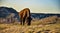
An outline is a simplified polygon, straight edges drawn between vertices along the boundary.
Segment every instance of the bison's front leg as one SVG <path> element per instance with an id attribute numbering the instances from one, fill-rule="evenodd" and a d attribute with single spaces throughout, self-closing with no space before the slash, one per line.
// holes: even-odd
<path id="1" fill-rule="evenodd" d="M 31 21 L 32 19 L 33 18 L 29 17 L 27 19 L 27 24 L 30 25 L 31 25 Z"/>

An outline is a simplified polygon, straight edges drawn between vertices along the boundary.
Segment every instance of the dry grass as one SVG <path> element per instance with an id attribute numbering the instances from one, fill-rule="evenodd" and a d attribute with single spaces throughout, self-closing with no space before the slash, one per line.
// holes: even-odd
<path id="1" fill-rule="evenodd" d="M 45 22 L 45 20 L 48 20 L 50 18 L 50 19 L 53 19 L 51 21 L 55 20 L 55 17 L 53 18 L 52 17 L 49 17 L 48 19 L 45 18 L 45 20 L 44 19 L 42 19 L 43 20 L 43 23 L 41 22 L 41 20 L 36 20 L 34 22 L 32 21 L 31 25 L 30 26 L 24 25 L 24 26 L 20 25 L 19 23 L 14 23 L 15 24 L 11 23 L 11 24 L 0 24 L 0 33 L 60 33 L 60 18 L 58 18 L 58 20 L 56 21 L 57 23 L 54 24 L 48 24 L 48 23 L 46 24 L 46 23 L 44 23 Z M 43 23 L 44 23 L 44 24 Z"/>

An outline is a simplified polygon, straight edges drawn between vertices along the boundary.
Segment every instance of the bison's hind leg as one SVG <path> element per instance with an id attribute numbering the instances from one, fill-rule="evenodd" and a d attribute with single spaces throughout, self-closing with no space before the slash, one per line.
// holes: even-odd
<path id="1" fill-rule="evenodd" d="M 24 18 L 20 17 L 20 24 L 22 25 L 23 20 L 22 19 Z"/>
<path id="2" fill-rule="evenodd" d="M 25 23 L 25 19 L 27 18 L 23 18 L 23 26 Z"/>
<path id="3" fill-rule="evenodd" d="M 22 26 L 22 20 L 21 18 L 20 23 Z"/>

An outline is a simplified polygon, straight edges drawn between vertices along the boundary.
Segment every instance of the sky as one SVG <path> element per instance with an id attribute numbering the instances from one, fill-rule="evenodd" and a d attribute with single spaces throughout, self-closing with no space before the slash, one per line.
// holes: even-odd
<path id="1" fill-rule="evenodd" d="M 0 8 L 2 6 L 11 7 L 15 9 L 19 12 L 23 9 L 25 8 L 29 8 L 32 14 L 33 13 L 60 13 L 60 0 L 0 0 Z"/>

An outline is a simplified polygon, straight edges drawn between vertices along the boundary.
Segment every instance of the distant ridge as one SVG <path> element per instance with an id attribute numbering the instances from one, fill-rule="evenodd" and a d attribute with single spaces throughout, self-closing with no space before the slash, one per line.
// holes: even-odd
<path id="1" fill-rule="evenodd" d="M 40 19 L 51 16 L 56 16 L 60 17 L 60 14 L 56 14 L 46 13 L 31 13 L 31 17 L 35 19 Z"/>
<path id="2" fill-rule="evenodd" d="M 60 13 L 30 13 L 33 14 L 60 14 Z"/>
<path id="3" fill-rule="evenodd" d="M 0 7 L 0 22 L 4 22 L 4 21 L 7 22 L 11 22 L 15 21 L 15 22 L 20 20 L 19 17 L 18 13 L 15 9 L 7 7 Z M 3 21 L 1 21 L 1 20 L 2 20 Z"/>

